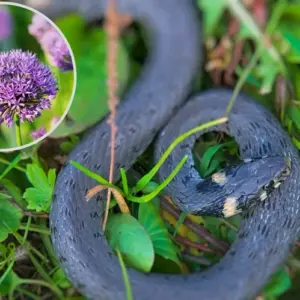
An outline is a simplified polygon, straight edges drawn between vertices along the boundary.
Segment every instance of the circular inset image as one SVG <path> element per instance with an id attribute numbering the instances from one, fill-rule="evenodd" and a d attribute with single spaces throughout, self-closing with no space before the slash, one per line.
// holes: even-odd
<path id="1" fill-rule="evenodd" d="M 57 26 L 47 17 L 34 9 L 19 4 L 0 2 L 0 152 L 9 152 L 31 146 L 51 134 L 64 118 L 69 110 L 76 89 L 76 67 L 73 53 L 67 40 Z"/>

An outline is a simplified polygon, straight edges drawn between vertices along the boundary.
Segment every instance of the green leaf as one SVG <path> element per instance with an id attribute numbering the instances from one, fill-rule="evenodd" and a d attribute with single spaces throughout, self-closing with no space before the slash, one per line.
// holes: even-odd
<path id="1" fill-rule="evenodd" d="M 34 187 L 27 188 L 23 196 L 26 200 L 28 204 L 27 208 L 39 212 L 43 211 L 48 212 L 50 207 L 55 182 L 56 178 L 55 169 L 50 169 L 47 175 L 43 169 L 36 164 L 27 164 L 26 174 L 28 179 Z"/>
<path id="2" fill-rule="evenodd" d="M 48 172 L 48 181 L 49 185 L 53 188 L 55 184 L 56 178 L 56 170 L 54 169 L 50 169 Z"/>
<path id="3" fill-rule="evenodd" d="M 224 0 L 213 0 L 215 1 L 207 0 L 198 0 L 198 5 L 203 11 L 204 19 L 204 23 L 205 33 L 208 34 L 212 34 L 214 30 L 220 21 L 223 14 L 226 8 L 227 4 L 228 3 Z"/>
<path id="4" fill-rule="evenodd" d="M 120 170 L 121 178 L 123 189 L 125 195 L 126 197 L 129 193 L 128 183 L 125 169 L 121 168 Z"/>
<path id="5" fill-rule="evenodd" d="M 266 94 L 271 92 L 273 86 L 277 76 L 280 71 L 280 67 L 279 63 L 274 60 L 268 53 L 264 52 L 264 53 L 261 57 L 260 63 L 259 64 L 257 68 L 257 74 L 260 79 L 261 77 L 262 83 L 260 89 L 260 93 L 262 94 Z"/>
<path id="6" fill-rule="evenodd" d="M 79 141 L 80 139 L 76 136 L 74 135 L 69 137 L 70 140 L 65 142 L 60 145 L 61 150 L 66 154 L 68 154 L 72 151 Z"/>
<path id="7" fill-rule="evenodd" d="M 148 234 L 144 228 L 135 218 L 130 215 L 126 214 L 118 214 L 110 216 L 107 224 L 106 231 L 107 236 L 110 246 L 115 250 L 119 250 L 122 254 L 122 256 L 127 264 L 141 271 L 145 272 L 149 272 L 153 265 L 155 256 L 152 242 Z"/>
<path id="8" fill-rule="evenodd" d="M 213 158 L 219 150 L 223 148 L 224 146 L 224 144 L 219 144 L 221 145 L 216 145 L 212 146 L 206 150 L 202 158 L 201 164 L 200 167 L 200 172 L 201 174 L 205 174 L 207 171 L 211 163 Z"/>
<path id="9" fill-rule="evenodd" d="M 170 183 L 180 170 L 187 160 L 187 156 L 186 154 L 183 158 L 171 173 L 154 191 L 146 195 L 141 197 L 137 197 L 130 195 L 127 196 L 127 199 L 133 202 L 141 203 L 145 203 L 152 200 L 153 199 Z"/>
<path id="10" fill-rule="evenodd" d="M 289 290 L 292 285 L 291 279 L 290 278 L 287 272 L 283 269 L 279 270 L 275 275 L 274 274 L 268 284 L 264 287 L 264 293 L 268 296 L 275 296 L 279 297 L 280 296 L 288 290 Z"/>
<path id="11" fill-rule="evenodd" d="M 85 167 L 83 166 L 79 163 L 75 161 L 70 161 L 71 166 L 72 165 L 81 171 L 88 176 L 95 180 L 99 183 L 105 185 L 109 185 L 109 181 L 105 179 L 105 178 L 99 175 L 98 174 L 91 171 Z M 112 187 L 114 187 L 113 185 Z"/>
<path id="12" fill-rule="evenodd" d="M 32 185 L 36 187 L 40 187 L 41 189 L 45 189 L 49 188 L 49 185 L 47 176 L 43 169 L 38 166 L 39 165 L 33 164 L 29 164 L 27 165 L 26 174 L 29 181 L 30 181 Z"/>
<path id="13" fill-rule="evenodd" d="M 67 278 L 62 268 L 58 268 L 53 275 L 53 280 L 59 287 L 63 288 L 67 288 L 71 287 L 71 284 Z"/>
<path id="14" fill-rule="evenodd" d="M 18 230 L 20 226 L 20 221 L 22 217 L 22 213 L 19 209 L 15 207 L 9 202 L 6 199 L 0 198 L 0 217 L 1 215 L 0 222 L 0 242 L 5 241 L 8 236 L 8 234 L 14 232 Z"/>
<path id="15" fill-rule="evenodd" d="M 293 122 L 298 129 L 300 129 L 300 109 L 298 107 L 292 106 L 291 105 L 287 107 L 287 112 L 286 110 L 287 115 Z"/>
<path id="16" fill-rule="evenodd" d="M 178 250 L 176 246 L 175 246 L 159 213 L 155 206 L 152 202 L 140 204 L 139 208 L 138 219 L 145 228 L 149 235 L 152 241 L 154 248 L 155 253 L 167 259 L 171 260 L 180 266 L 180 262 L 178 258 Z"/>

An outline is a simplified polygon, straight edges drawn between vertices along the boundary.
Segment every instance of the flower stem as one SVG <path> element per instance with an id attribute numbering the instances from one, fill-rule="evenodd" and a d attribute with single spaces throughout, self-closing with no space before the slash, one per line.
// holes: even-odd
<path id="1" fill-rule="evenodd" d="M 20 146 L 18 147 L 22 146 L 22 140 L 21 131 L 20 120 L 19 116 L 16 116 L 15 118 L 15 122 L 16 136 L 17 146 Z"/>

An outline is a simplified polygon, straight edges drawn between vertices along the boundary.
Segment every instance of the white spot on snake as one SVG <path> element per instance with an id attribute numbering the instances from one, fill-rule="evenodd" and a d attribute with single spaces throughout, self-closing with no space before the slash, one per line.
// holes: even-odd
<path id="1" fill-rule="evenodd" d="M 218 185 L 223 186 L 226 182 L 227 181 L 226 174 L 225 172 L 219 172 L 212 175 L 212 181 L 215 183 L 220 184 Z"/>
<path id="2" fill-rule="evenodd" d="M 266 191 L 263 191 L 260 196 L 260 200 L 263 201 L 268 197 L 268 196 Z"/>
<path id="3" fill-rule="evenodd" d="M 245 164 L 246 163 L 248 163 L 252 162 L 252 159 L 251 158 L 248 158 L 244 159 Z"/>
<path id="4" fill-rule="evenodd" d="M 274 188 L 278 188 L 281 184 L 281 182 L 275 182 L 274 187 Z"/>
<path id="5" fill-rule="evenodd" d="M 237 202 L 237 198 L 233 197 L 229 197 L 225 199 L 224 208 L 223 206 L 223 211 L 222 211 L 225 218 L 227 218 L 237 214 L 241 212 L 241 210 L 238 210 L 237 207 L 238 203 Z"/>

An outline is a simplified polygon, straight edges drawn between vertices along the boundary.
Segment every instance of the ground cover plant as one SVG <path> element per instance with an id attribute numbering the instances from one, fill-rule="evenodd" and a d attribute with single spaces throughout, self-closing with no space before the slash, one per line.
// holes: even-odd
<path id="1" fill-rule="evenodd" d="M 84 299 L 69 282 L 61 269 L 51 246 L 48 219 L 56 177 L 67 156 L 80 140 L 85 130 L 100 120 L 113 108 L 108 102 L 110 91 L 106 85 L 108 75 L 106 61 L 111 59 L 118 74 L 118 96 L 122 94 L 138 76 L 147 55 L 147 42 L 142 28 L 127 20 L 119 40 L 119 48 L 117 60 L 109 50 L 110 38 L 102 21 L 87 25 L 80 16 L 73 14 L 60 18 L 56 22 L 70 42 L 76 58 L 78 74 L 78 85 L 74 101 L 67 117 L 51 137 L 29 149 L 0 156 L 0 181 L 2 189 L 0 196 L 0 293 L 4 299 Z M 241 89 L 271 109 L 288 132 L 296 146 L 300 150 L 300 90 L 299 86 L 300 38 L 300 1 L 226 1 L 211 1 L 201 0 L 198 8 L 203 14 L 205 29 L 205 71 L 195 82 L 194 91 L 220 86 L 231 86 L 237 92 Z M 234 240 L 240 217 L 236 216 L 229 219 L 183 215 L 172 203 L 171 199 L 163 193 L 163 188 L 174 176 L 184 162 L 185 157 L 165 182 L 157 182 L 154 175 L 156 170 L 151 163 L 151 146 L 129 171 L 113 170 L 121 173 L 121 180 L 115 185 L 109 184 L 109 179 L 93 173 L 75 161 L 71 163 L 87 175 L 96 179 L 100 184 L 88 192 L 87 200 L 100 191 L 109 187 L 112 192 L 107 221 L 105 225 L 107 238 L 118 256 L 122 267 L 128 299 L 131 299 L 130 280 L 125 270 L 128 265 L 145 272 L 186 273 L 203 270 L 219 260 Z M 239 158 L 235 140 L 222 134 L 206 134 L 194 147 L 194 155 L 199 173 L 206 178 L 223 167 L 225 163 Z M 257 300 L 288 299 L 298 299 L 300 291 L 297 285 L 300 263 L 297 242 L 293 251 L 282 269 L 277 272 L 263 290 Z"/>

